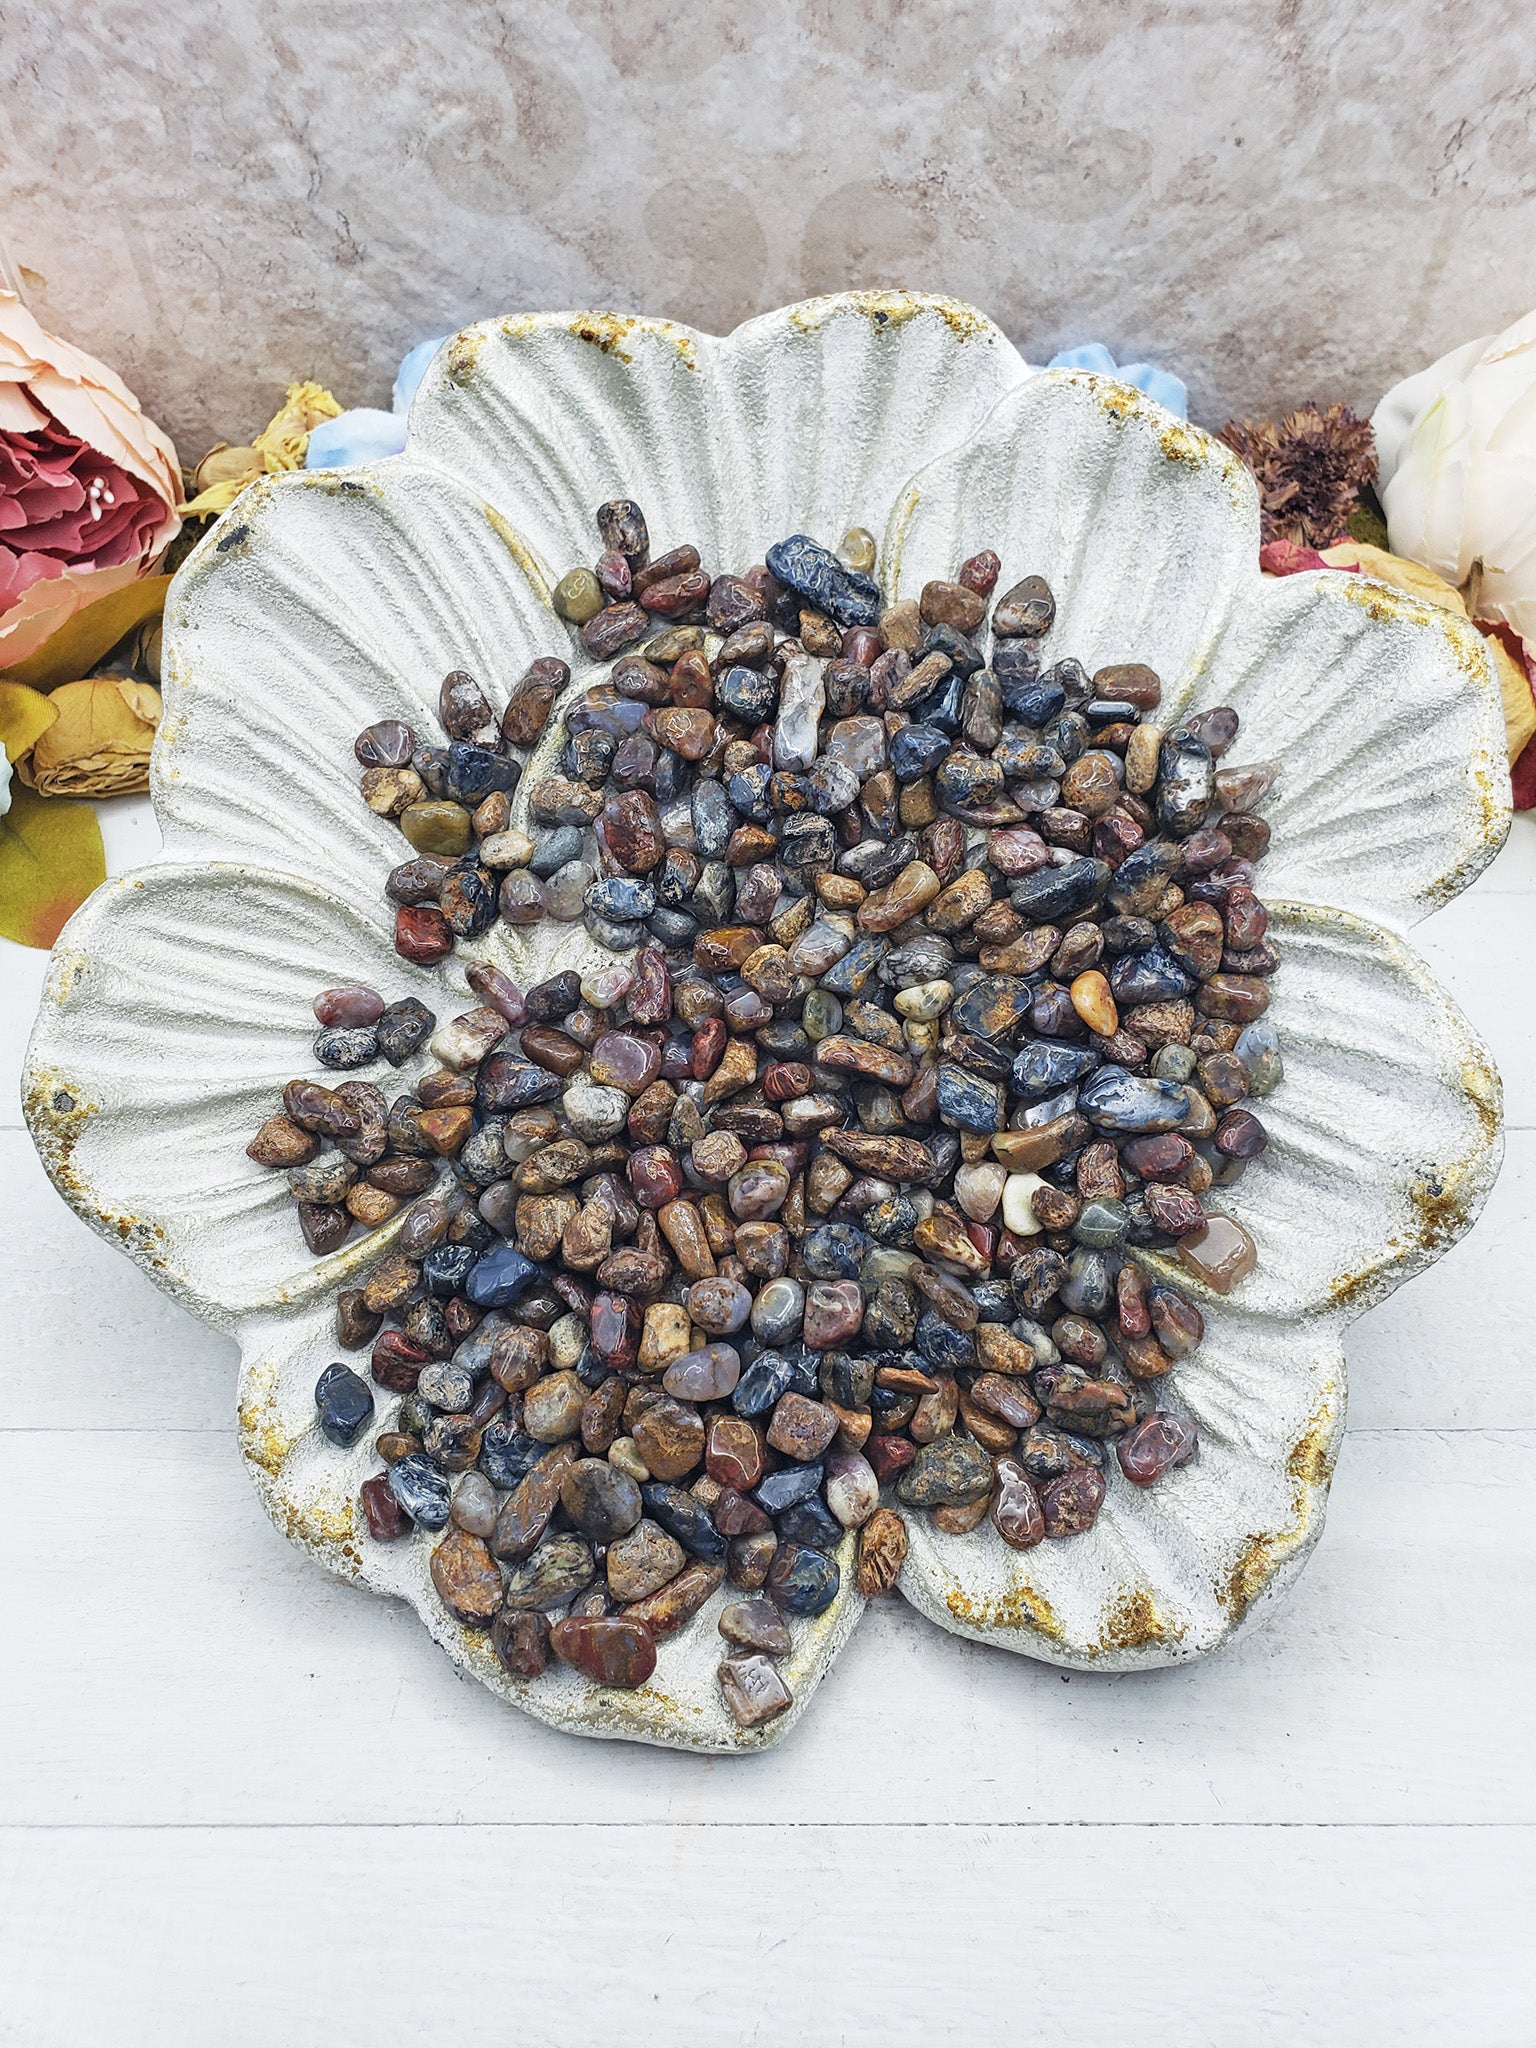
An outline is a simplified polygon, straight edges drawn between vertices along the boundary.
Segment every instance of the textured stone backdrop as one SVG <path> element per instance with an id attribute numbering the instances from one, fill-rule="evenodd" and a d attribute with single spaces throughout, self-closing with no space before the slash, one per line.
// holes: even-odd
<path id="1" fill-rule="evenodd" d="M 348 402 L 384 402 L 397 357 L 415 340 L 506 309 L 607 307 L 668 315 L 714 330 L 806 293 L 898 282 L 976 301 L 1036 360 L 1085 338 L 1179 371 L 1203 422 L 1316 394 L 1369 406 L 1398 374 L 1536 304 L 1536 9 L 1525 0 L 1014 0 L 530 0 L 500 7 L 483 0 L 102 0 L 14 1 L 0 12 L 1 235 L 40 318 L 118 365 L 192 461 L 213 438 L 245 439 L 293 375 L 315 374 Z"/>

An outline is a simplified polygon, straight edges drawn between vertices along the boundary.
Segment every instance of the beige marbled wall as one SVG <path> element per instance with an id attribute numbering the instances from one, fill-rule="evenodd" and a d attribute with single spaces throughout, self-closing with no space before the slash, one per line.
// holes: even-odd
<path id="1" fill-rule="evenodd" d="M 42 319 L 117 364 L 192 459 L 215 437 L 246 438 L 292 375 L 316 374 L 350 402 L 384 402 L 396 359 L 414 340 L 505 309 L 592 306 L 661 313 L 717 330 L 804 293 L 889 282 L 946 290 L 987 309 L 1035 361 L 1084 338 L 1179 370 L 1202 421 L 1316 395 L 1370 404 L 1397 375 L 1536 304 L 1536 7 L 1531 0 L 1048 0 L 668 0 L 454 0 L 69 0 L 0 7 L 1 236 Z"/>

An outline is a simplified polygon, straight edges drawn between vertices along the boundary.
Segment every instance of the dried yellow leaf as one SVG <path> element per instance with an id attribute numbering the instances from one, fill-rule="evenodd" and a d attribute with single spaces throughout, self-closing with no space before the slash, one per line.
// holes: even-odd
<path id="1" fill-rule="evenodd" d="M 59 716 L 17 766 L 22 779 L 44 796 L 99 796 L 147 790 L 150 751 L 161 712 L 160 693 L 150 685 L 128 678 L 98 677 L 65 684 L 51 695 Z"/>
<path id="2" fill-rule="evenodd" d="M 58 712 L 51 699 L 40 692 L 0 678 L 0 743 L 8 761 L 14 763 L 31 750 L 42 733 L 57 720 Z"/>

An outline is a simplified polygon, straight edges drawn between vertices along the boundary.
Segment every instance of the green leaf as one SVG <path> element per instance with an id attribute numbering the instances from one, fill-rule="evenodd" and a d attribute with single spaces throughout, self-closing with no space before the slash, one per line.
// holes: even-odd
<path id="1" fill-rule="evenodd" d="M 33 791 L 14 782 L 11 807 L 0 820 L 0 936 L 43 950 L 51 947 L 68 918 L 106 878 L 103 844 L 95 813 L 89 804 L 41 798 Z"/>

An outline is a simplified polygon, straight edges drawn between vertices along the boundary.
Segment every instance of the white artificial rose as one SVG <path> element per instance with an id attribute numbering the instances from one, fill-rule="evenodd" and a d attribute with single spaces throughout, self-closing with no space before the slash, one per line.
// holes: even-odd
<path id="1" fill-rule="evenodd" d="M 1536 312 L 1496 336 L 1468 343 L 1395 387 L 1381 402 L 1372 419 L 1381 467 L 1378 487 L 1394 553 L 1428 566 L 1455 586 L 1464 584 L 1478 558 L 1484 566 L 1476 607 L 1480 616 L 1504 620 L 1524 639 L 1536 645 Z"/>

